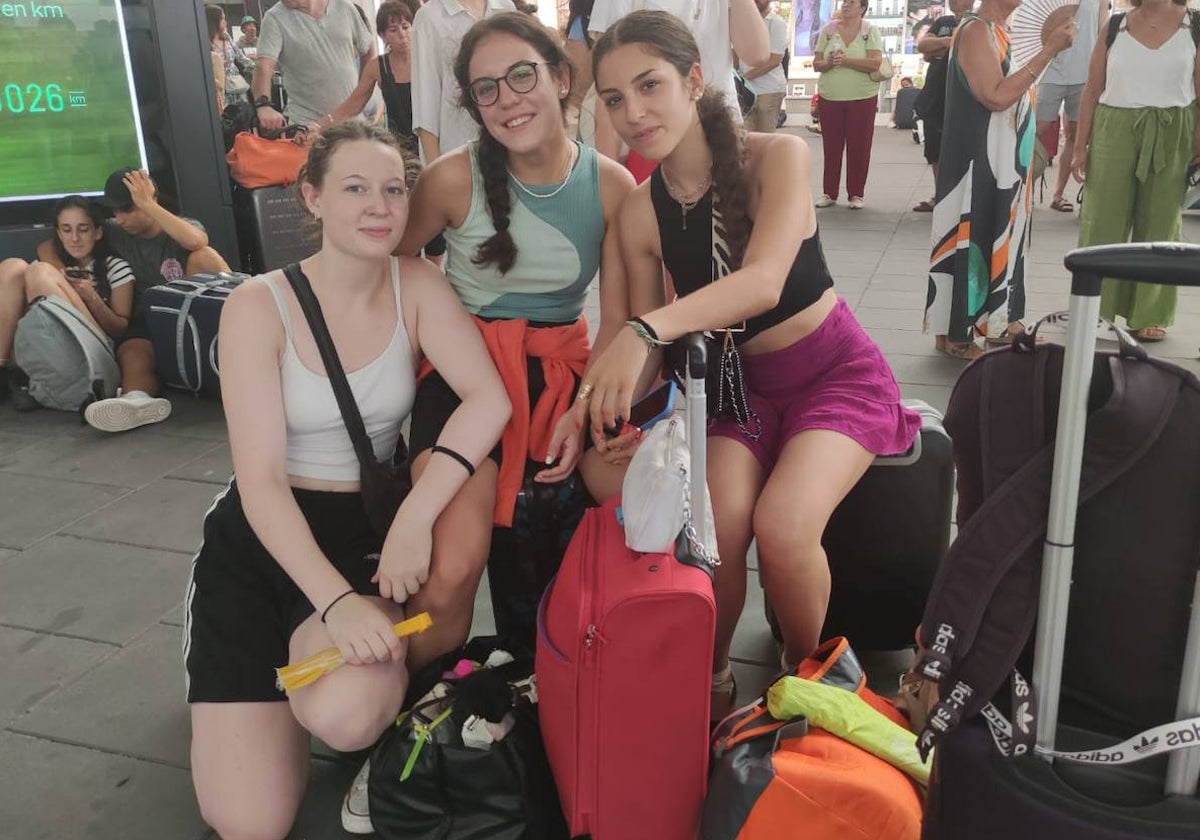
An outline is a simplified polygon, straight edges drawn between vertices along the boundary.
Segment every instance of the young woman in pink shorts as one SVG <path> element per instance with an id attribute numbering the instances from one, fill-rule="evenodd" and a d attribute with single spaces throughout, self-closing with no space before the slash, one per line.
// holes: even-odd
<path id="1" fill-rule="evenodd" d="M 746 596 L 746 551 L 757 538 L 760 572 L 784 634 L 786 663 L 795 663 L 818 643 L 830 593 L 830 572 L 820 540 L 830 515 L 876 456 L 906 451 L 920 427 L 918 416 L 900 407 L 899 388 L 886 360 L 836 293 L 822 253 L 809 185 L 810 159 L 806 144 L 790 135 L 740 134 L 718 92 L 705 88 L 695 41 L 675 17 L 642 10 L 620 20 L 595 44 L 593 56 L 599 98 L 625 143 L 646 158 L 662 162 L 651 178 L 626 198 L 619 217 L 621 246 L 628 277 L 631 311 L 642 314 L 620 331 L 592 366 L 580 391 L 590 410 L 594 438 L 600 451 L 618 459 L 629 437 L 610 443 L 600 431 L 627 417 L 640 385 L 661 362 L 660 346 L 693 331 L 716 331 L 745 326 L 732 335 L 739 357 L 709 360 L 741 374 L 745 386 L 730 388 L 721 416 L 710 417 L 708 474 L 721 561 L 717 577 L 718 622 L 713 681 L 713 715 L 729 707 L 736 692 L 727 654 Z M 661 270 L 665 264 L 678 296 L 668 303 Z"/>

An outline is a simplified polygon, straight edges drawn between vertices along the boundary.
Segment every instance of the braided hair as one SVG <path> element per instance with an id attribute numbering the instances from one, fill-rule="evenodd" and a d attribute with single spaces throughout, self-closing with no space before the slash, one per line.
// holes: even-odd
<path id="1" fill-rule="evenodd" d="M 731 265 L 740 266 L 748 243 L 752 224 L 748 214 L 749 194 L 746 172 L 746 153 L 744 129 L 735 123 L 723 93 L 712 87 L 707 87 L 697 104 L 699 120 L 712 157 L 711 177 L 726 230 L 726 243 L 730 249 Z M 635 11 L 619 20 L 594 44 L 592 55 L 594 76 L 605 56 L 622 45 L 637 45 L 670 64 L 685 78 L 700 61 L 699 50 L 691 33 L 679 19 L 665 11 Z"/>
<path id="2" fill-rule="evenodd" d="M 508 150 L 487 131 L 478 106 L 470 96 L 470 63 L 475 50 L 484 39 L 493 34 L 506 34 L 528 43 L 543 58 L 549 70 L 555 72 L 566 66 L 572 83 L 574 70 L 557 35 L 534 18 L 522 13 L 508 12 L 487 18 L 474 24 L 464 37 L 454 63 L 454 74 L 460 89 L 460 104 L 481 127 L 478 149 L 478 157 L 489 214 L 496 232 L 480 245 L 472 261 L 477 266 L 495 265 L 503 275 L 514 266 L 517 255 L 516 243 L 509 231 L 512 196 L 508 180 Z"/>

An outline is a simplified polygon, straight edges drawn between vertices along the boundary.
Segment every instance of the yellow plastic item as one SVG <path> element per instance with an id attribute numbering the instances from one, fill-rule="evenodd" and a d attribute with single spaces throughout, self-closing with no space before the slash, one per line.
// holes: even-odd
<path id="1" fill-rule="evenodd" d="M 309 656 L 295 663 L 276 669 L 278 687 L 287 693 L 308 685 L 328 673 L 346 663 L 337 647 L 331 647 Z M 393 625 L 394 632 L 400 638 L 421 633 L 430 628 L 434 622 L 426 611 Z"/>
<path id="2" fill-rule="evenodd" d="M 856 694 L 837 687 L 792 676 L 784 676 L 767 690 L 768 710 L 775 719 L 785 720 L 804 715 L 811 724 L 848 741 L 896 767 L 924 786 L 928 784 L 932 760 L 922 762 L 916 748 L 916 735 L 883 716 Z"/>

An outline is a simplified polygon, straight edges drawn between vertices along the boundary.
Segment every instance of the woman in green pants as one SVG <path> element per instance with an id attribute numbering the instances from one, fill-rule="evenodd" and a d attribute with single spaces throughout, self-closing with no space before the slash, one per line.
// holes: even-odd
<path id="1" fill-rule="evenodd" d="M 1181 231 L 1181 210 L 1189 162 L 1200 156 L 1200 145 L 1195 112 L 1200 70 L 1196 57 L 1200 19 L 1186 9 L 1185 0 L 1134 0 L 1134 10 L 1112 16 L 1107 37 L 1096 43 L 1083 96 L 1073 163 L 1075 178 L 1086 183 L 1086 199 L 1081 212 L 1079 246 L 1131 241 L 1179 240 Z M 1176 289 L 1172 286 L 1147 285 L 1104 279 L 1100 314 L 1111 320 L 1120 314 L 1141 341 L 1161 341 L 1176 318 Z"/>

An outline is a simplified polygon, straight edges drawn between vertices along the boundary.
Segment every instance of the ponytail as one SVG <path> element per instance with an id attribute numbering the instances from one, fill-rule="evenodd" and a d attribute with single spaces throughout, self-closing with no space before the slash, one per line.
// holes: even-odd
<path id="1" fill-rule="evenodd" d="M 751 227 L 748 211 L 748 191 L 745 172 L 747 158 L 743 128 L 735 124 L 722 92 L 710 87 L 705 90 L 697 105 L 700 123 L 712 156 L 712 176 L 720 211 L 726 230 L 726 243 L 730 249 L 731 264 L 740 268 L 748 243 Z"/>

